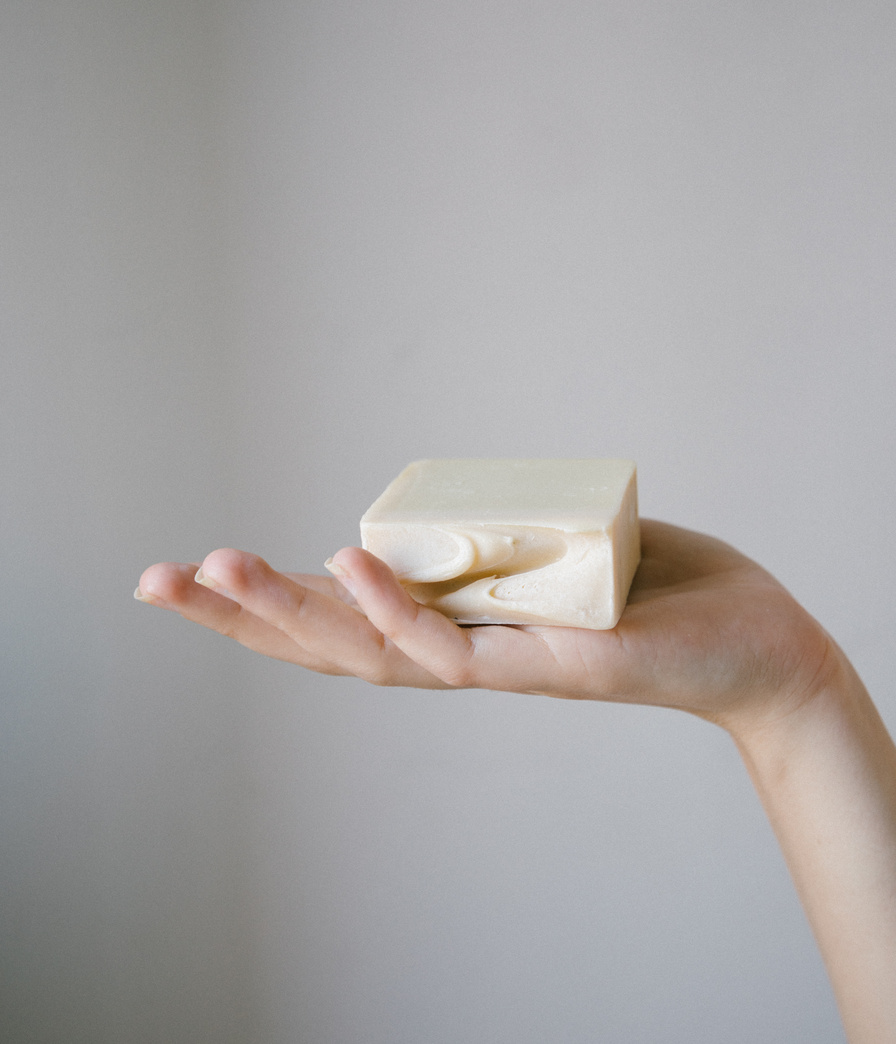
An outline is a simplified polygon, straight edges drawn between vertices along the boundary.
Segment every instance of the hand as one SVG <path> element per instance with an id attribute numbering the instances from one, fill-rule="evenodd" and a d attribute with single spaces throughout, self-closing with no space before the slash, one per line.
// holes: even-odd
<path id="1" fill-rule="evenodd" d="M 355 675 L 376 684 L 436 688 L 479 688 L 679 707 L 727 727 L 781 717 L 813 696 L 839 666 L 840 654 L 825 632 L 764 569 L 718 540 L 659 522 L 642 520 L 642 558 L 623 617 L 612 632 L 529 625 L 461 627 L 411 599 L 382 562 L 358 548 L 344 548 L 327 564 L 337 578 L 278 573 L 257 556 L 232 550 L 213 551 L 200 565 L 158 564 L 143 573 L 136 596 L 233 638 L 257 652 L 328 674 Z"/>
<path id="2" fill-rule="evenodd" d="M 236 639 L 256 651 L 325 673 L 357 675 L 377 684 L 441 688 L 474 687 L 678 707 L 724 726 L 732 734 L 777 834 L 830 973 L 850 1041 L 860 1044 L 892 1041 L 896 1015 L 896 913 L 896 749 L 857 674 L 827 634 L 766 571 L 721 541 L 661 523 L 642 521 L 642 559 L 622 619 L 612 632 L 540 626 L 460 626 L 412 601 L 382 562 L 358 548 L 344 548 L 327 565 L 339 579 L 278 573 L 257 556 L 231 550 L 216 550 L 198 565 L 159 564 L 144 572 L 136 596 Z"/>

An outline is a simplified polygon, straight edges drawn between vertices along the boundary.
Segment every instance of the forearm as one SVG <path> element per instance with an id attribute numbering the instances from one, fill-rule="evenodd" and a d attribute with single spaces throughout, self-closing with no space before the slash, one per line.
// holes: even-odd
<path id="1" fill-rule="evenodd" d="M 826 964 L 851 1044 L 891 1044 L 896 1041 L 896 749 L 868 693 L 844 657 L 833 681 L 811 701 L 777 722 L 738 730 L 731 730 L 775 831 Z"/>

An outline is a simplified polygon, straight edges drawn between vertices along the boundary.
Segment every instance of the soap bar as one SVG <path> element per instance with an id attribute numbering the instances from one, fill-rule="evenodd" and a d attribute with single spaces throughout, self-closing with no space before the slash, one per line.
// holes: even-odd
<path id="1" fill-rule="evenodd" d="M 413 462 L 396 478 L 361 518 L 361 545 L 388 564 L 414 599 L 463 624 L 549 624 L 595 629 L 613 629 L 621 615 L 640 556 L 635 463 L 614 459 L 432 459 Z"/>

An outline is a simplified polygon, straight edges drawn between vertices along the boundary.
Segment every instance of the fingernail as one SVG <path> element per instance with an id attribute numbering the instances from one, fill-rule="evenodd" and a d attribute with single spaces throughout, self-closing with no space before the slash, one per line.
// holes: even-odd
<path id="1" fill-rule="evenodd" d="M 355 594 L 355 587 L 354 582 L 345 569 L 339 564 L 334 561 L 333 557 L 329 557 L 324 564 L 324 567 L 333 575 L 337 578 L 340 582 L 351 594 Z"/>
<path id="2" fill-rule="evenodd" d="M 213 590 L 216 590 L 216 584 L 204 574 L 202 567 L 200 567 L 193 578 L 195 582 Z"/>
<path id="3" fill-rule="evenodd" d="M 339 564 L 335 562 L 333 557 L 331 556 L 324 562 L 324 567 L 334 575 L 341 578 L 347 575 L 344 569 Z"/>
<path id="4" fill-rule="evenodd" d="M 139 601 L 145 601 L 148 606 L 158 606 L 160 603 L 158 598 L 156 598 L 150 594 L 144 594 L 140 589 L 139 584 L 133 596 Z"/>

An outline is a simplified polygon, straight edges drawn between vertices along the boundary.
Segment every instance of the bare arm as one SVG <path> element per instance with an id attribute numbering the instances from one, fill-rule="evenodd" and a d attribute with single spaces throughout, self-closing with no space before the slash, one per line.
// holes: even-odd
<path id="1" fill-rule="evenodd" d="M 846 658 L 824 631 L 767 572 L 723 542 L 659 522 L 642 522 L 643 558 L 623 618 L 612 632 L 555 627 L 460 627 L 412 601 L 381 562 L 357 548 L 344 548 L 327 564 L 337 579 L 278 573 L 256 556 L 230 550 L 213 551 L 201 565 L 159 564 L 144 572 L 137 596 L 232 637 L 256 651 L 326 673 L 356 675 L 375 683 L 437 688 L 472 687 L 678 707 L 722 726 L 734 738 L 774 827 L 825 959 L 851 1044 L 896 1043 L 896 750 L 868 695 Z"/>
<path id="2" fill-rule="evenodd" d="M 848 662 L 840 653 L 838 667 L 826 685 L 805 705 L 784 719 L 733 733 L 735 739 L 778 838 L 829 973 L 849 1040 L 855 1044 L 882 1044 L 896 1040 L 896 750 L 868 694 Z"/>

